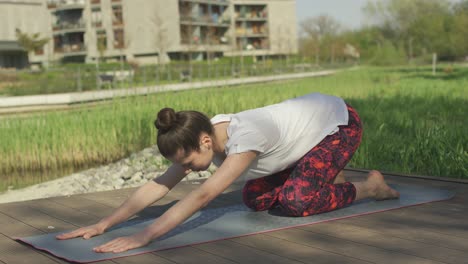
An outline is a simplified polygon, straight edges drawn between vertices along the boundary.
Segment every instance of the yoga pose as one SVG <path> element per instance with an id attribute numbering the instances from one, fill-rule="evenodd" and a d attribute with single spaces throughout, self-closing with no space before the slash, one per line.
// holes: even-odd
<path id="1" fill-rule="evenodd" d="M 371 171 L 366 181 L 360 182 L 347 182 L 341 171 L 349 161 L 360 144 L 362 131 L 361 122 L 357 112 L 340 98 L 314 93 L 265 107 L 249 110 L 234 114 L 222 114 L 214 116 L 211 120 L 202 113 L 194 111 L 184 111 L 176 112 L 170 108 L 164 108 L 158 113 L 155 125 L 158 130 L 157 143 L 160 153 L 173 163 L 164 174 L 141 187 L 111 215 L 103 219 L 96 224 L 57 236 L 58 240 L 79 237 L 88 238 L 104 233 L 108 228 L 126 220 L 138 212 L 162 198 L 191 171 L 206 170 L 212 162 L 218 166 L 217 171 L 199 187 L 173 206 L 146 228 L 131 236 L 118 238 L 95 248 L 96 252 L 120 252 L 143 246 L 173 229 L 206 205 L 225 190 L 237 179 L 246 181 L 243 191 L 244 203 L 250 208 L 257 211 L 270 209 L 278 207 L 284 215 L 295 217 L 312 215 L 338 209 L 364 198 L 373 198 L 378 200 L 398 198 L 400 194 L 388 186 L 379 171 Z"/>

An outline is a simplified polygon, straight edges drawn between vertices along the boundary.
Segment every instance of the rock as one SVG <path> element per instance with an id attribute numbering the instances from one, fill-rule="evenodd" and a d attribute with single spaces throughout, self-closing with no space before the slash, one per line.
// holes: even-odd
<path id="1" fill-rule="evenodd" d="M 11 187 L 6 193 L 0 195 L 0 203 L 43 198 L 62 195 L 68 195 L 119 189 L 124 188 L 140 186 L 149 181 L 163 174 L 169 165 L 164 158 L 160 154 L 157 148 L 153 146 L 138 153 L 134 153 L 128 158 L 109 164 L 66 176 L 55 180 L 31 186 L 21 189 L 15 190 Z M 198 180 L 209 177 L 217 168 L 213 165 L 205 172 L 194 172 L 188 175 L 184 180 Z"/>
<path id="2" fill-rule="evenodd" d="M 131 178 L 129 182 L 138 183 L 142 181 L 143 179 L 143 174 L 142 172 L 138 172 L 134 174 Z"/>

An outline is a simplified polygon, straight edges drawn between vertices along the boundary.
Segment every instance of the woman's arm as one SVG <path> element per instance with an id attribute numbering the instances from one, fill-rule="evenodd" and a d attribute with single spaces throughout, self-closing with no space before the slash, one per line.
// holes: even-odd
<path id="1" fill-rule="evenodd" d="M 185 170 L 179 165 L 172 165 L 165 173 L 152 181 L 148 182 L 135 191 L 124 203 L 109 216 L 104 218 L 95 225 L 80 228 L 71 232 L 63 234 L 57 236 L 57 239 L 67 239 L 81 236 L 86 239 L 104 233 L 109 228 L 124 221 L 165 196 L 170 190 L 186 176 Z"/>
<path id="2" fill-rule="evenodd" d="M 239 177 L 256 157 L 256 152 L 245 152 L 228 156 L 223 163 L 211 177 L 197 189 L 193 191 L 167 211 L 152 224 L 139 233 L 129 237 L 118 238 L 98 247 L 94 249 L 97 252 L 112 252 L 116 253 L 143 246 L 147 244 L 152 240 L 158 238 L 171 230 L 175 227 L 183 222 L 225 190 L 233 181 Z"/>

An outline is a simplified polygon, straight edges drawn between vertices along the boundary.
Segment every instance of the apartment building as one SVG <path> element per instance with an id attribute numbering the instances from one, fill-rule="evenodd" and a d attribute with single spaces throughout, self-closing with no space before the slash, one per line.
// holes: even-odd
<path id="1" fill-rule="evenodd" d="M 50 44 L 40 49 L 29 52 L 24 49 L 18 42 L 16 32 L 18 30 L 29 35 L 36 35 L 41 38 L 50 37 L 52 33 L 50 28 L 49 13 L 45 6 L 45 0 L 0 0 L 0 68 L 21 68 L 26 67 L 29 63 L 36 64 L 40 64 L 47 63 L 47 59 L 50 54 L 48 52 L 51 46 Z"/>
<path id="2" fill-rule="evenodd" d="M 50 35 L 51 43 L 46 47 L 42 59 L 57 60 L 68 62 L 96 62 L 100 60 L 110 61 L 123 59 L 135 61 L 142 64 L 164 62 L 172 60 L 187 59 L 197 60 L 225 56 L 272 56 L 297 53 L 297 41 L 295 9 L 295 0 L 41 0 L 48 16 L 39 18 L 49 24 L 49 30 L 41 29 Z M 31 21 L 40 19 L 32 16 L 23 18 Z"/>

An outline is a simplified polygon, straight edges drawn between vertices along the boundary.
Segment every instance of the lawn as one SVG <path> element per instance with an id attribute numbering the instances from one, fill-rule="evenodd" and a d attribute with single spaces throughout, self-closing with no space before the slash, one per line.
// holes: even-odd
<path id="1" fill-rule="evenodd" d="M 152 124 L 158 109 L 168 106 L 177 110 L 192 109 L 204 112 L 211 117 L 218 113 L 230 113 L 279 102 L 285 99 L 313 92 L 319 92 L 342 97 L 358 111 L 364 123 L 363 143 L 349 165 L 356 168 L 364 168 L 403 173 L 459 178 L 468 178 L 468 123 L 466 117 L 468 110 L 468 68 L 459 66 L 451 72 L 432 75 L 430 67 L 365 68 L 343 72 L 333 76 L 272 83 L 162 93 L 143 97 L 129 97 L 91 108 L 84 105 L 78 110 L 36 114 L 25 117 L 14 116 L 0 119 L 0 192 L 10 186 L 21 187 L 63 176 L 74 171 L 120 159 L 155 143 L 155 130 Z"/>

